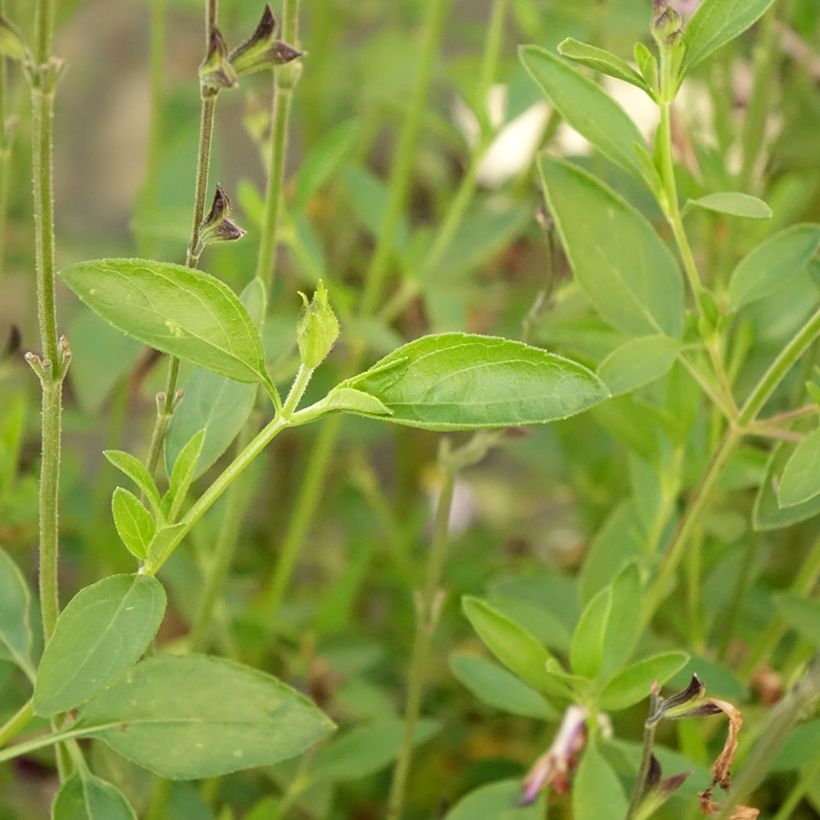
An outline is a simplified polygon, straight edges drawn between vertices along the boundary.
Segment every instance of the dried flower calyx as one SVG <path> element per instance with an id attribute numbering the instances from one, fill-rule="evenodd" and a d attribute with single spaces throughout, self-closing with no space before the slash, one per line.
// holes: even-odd
<path id="1" fill-rule="evenodd" d="M 661 764 L 653 754 L 650 759 L 650 764 L 643 790 L 639 798 L 639 802 L 633 815 L 634 820 L 643 820 L 652 816 L 672 795 L 685 781 L 691 772 L 683 772 L 663 779 Z"/>
<path id="2" fill-rule="evenodd" d="M 248 74 L 288 63 L 304 55 L 304 52 L 276 38 L 277 24 L 269 5 L 266 4 L 260 21 L 252 35 L 231 52 L 229 58 L 233 67 L 238 74 Z"/>
<path id="3" fill-rule="evenodd" d="M 218 242 L 238 240 L 245 235 L 245 231 L 231 218 L 231 201 L 220 185 L 217 185 L 211 209 L 200 225 L 199 238 L 196 246 L 192 248 L 192 256 L 197 259 L 207 245 Z"/>
<path id="4" fill-rule="evenodd" d="M 236 86 L 238 82 L 237 75 L 228 56 L 227 46 L 218 28 L 214 27 L 211 32 L 209 40 L 208 50 L 205 58 L 200 66 L 199 73 L 201 92 L 204 97 L 214 96 L 222 89 Z"/>

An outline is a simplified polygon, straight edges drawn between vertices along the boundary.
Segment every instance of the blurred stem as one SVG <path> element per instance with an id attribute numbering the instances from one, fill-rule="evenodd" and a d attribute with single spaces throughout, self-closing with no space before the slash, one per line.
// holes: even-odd
<path id="1" fill-rule="evenodd" d="M 2 276 L 5 265 L 5 243 L 7 208 L 8 178 L 10 169 L 9 164 L 10 147 L 7 138 L 6 124 L 7 114 L 6 107 L 7 91 L 7 59 L 0 55 L 0 279 Z M 0 15 L 6 15 L 5 0 L 0 0 Z"/>
<path id="2" fill-rule="evenodd" d="M 271 136 L 268 174 L 256 274 L 269 290 L 275 278 L 276 253 L 280 229 L 280 217 L 287 149 L 288 129 L 292 96 L 301 68 L 301 64 L 293 63 L 273 69 L 273 100 L 271 116 Z M 284 0 L 282 39 L 296 48 L 298 35 L 299 0 Z"/>
<path id="3" fill-rule="evenodd" d="M 644 727 L 643 743 L 641 760 L 634 788 L 630 800 L 625 820 L 631 820 L 634 816 L 639 807 L 647 787 L 647 779 L 649 775 L 657 723 L 647 720 Z M 649 713 L 650 717 L 655 714 L 658 706 L 659 696 L 657 689 L 653 687 L 651 691 Z"/>
<path id="4" fill-rule="evenodd" d="M 32 699 L 29 699 L 21 708 L 6 721 L 0 729 L 0 749 L 4 746 L 28 725 L 33 717 Z"/>
<path id="5" fill-rule="evenodd" d="M 450 517 L 455 481 L 455 468 L 446 463 L 446 448 L 439 460 L 444 470 L 442 485 L 438 499 L 433 536 L 427 562 L 424 586 L 417 596 L 416 629 L 413 650 L 408 676 L 408 690 L 404 721 L 404 736 L 393 774 L 389 798 L 387 820 L 396 820 L 402 816 L 407 784 L 412 758 L 415 734 L 418 723 L 428 667 L 428 660 L 433 636 L 443 601 L 443 594 L 438 588 L 446 559 Z"/>
<path id="6" fill-rule="evenodd" d="M 738 180 L 738 189 L 745 192 L 751 187 L 756 191 L 759 186 L 753 184 L 753 177 L 765 139 L 765 129 L 767 117 L 772 105 L 772 89 L 777 67 L 778 43 L 776 35 L 776 18 L 774 13 L 765 14 L 760 24 L 758 37 L 755 47 L 755 57 L 754 78 L 741 134 L 742 158 L 742 165 Z"/>
<path id="7" fill-rule="evenodd" d="M 400 136 L 391 173 L 386 210 L 380 229 L 376 248 L 365 276 L 360 312 L 363 317 L 372 315 L 380 301 L 386 274 L 392 254 L 397 227 L 408 200 L 415 156 L 434 64 L 438 53 L 447 11 L 449 7 L 449 0 L 426 0 L 422 39 L 416 77 L 407 114 Z"/>
<path id="8" fill-rule="evenodd" d="M 717 622 L 720 626 L 720 633 L 718 641 L 718 661 L 725 662 L 730 646 L 732 638 L 736 635 L 735 628 L 745 603 L 748 591 L 758 545 L 760 537 L 748 537 L 745 544 L 741 567 L 733 592 L 730 604 L 724 617 L 719 618 Z"/>
<path id="9" fill-rule="evenodd" d="M 140 210 L 144 217 L 156 214 L 158 203 L 158 191 L 163 130 L 165 95 L 164 79 L 165 73 L 165 58 L 167 38 L 166 11 L 166 0 L 150 0 L 150 113 L 146 173 L 140 199 Z M 139 244 L 139 254 L 145 258 L 154 258 L 156 243 L 143 232 Z"/>
<path id="10" fill-rule="evenodd" d="M 799 778 L 792 790 L 780 806 L 773 820 L 787 820 L 792 817 L 795 810 L 812 785 L 815 784 L 820 776 L 820 756 L 816 756 L 813 762 L 810 762 L 801 770 Z"/>

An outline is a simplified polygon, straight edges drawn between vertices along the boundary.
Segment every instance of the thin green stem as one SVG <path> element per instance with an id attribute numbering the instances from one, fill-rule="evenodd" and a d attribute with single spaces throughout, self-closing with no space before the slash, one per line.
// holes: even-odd
<path id="1" fill-rule="evenodd" d="M 33 700 L 29 699 L 21 708 L 6 721 L 0 729 L 0 749 L 4 746 L 28 725 L 33 717 Z"/>
<path id="2" fill-rule="evenodd" d="M 50 59 L 53 39 L 54 17 L 55 0 L 38 0 L 35 12 L 35 32 L 34 36 L 35 46 L 35 57 L 40 65 L 44 64 Z"/>
<path id="3" fill-rule="evenodd" d="M 791 791 L 780 805 L 778 811 L 772 820 L 789 820 L 808 791 L 820 778 L 820 756 L 816 756 L 813 762 L 809 762 L 802 770 L 798 779 Z"/>
<path id="4" fill-rule="evenodd" d="M 388 804 L 388 820 L 396 820 L 402 816 L 414 745 L 416 728 L 419 720 L 431 645 L 442 602 L 439 591 L 439 586 L 446 558 L 449 535 L 449 524 L 455 481 L 455 470 L 445 467 L 443 482 L 438 501 L 432 542 L 428 558 L 424 585 L 417 598 L 416 632 L 408 677 L 408 689 L 404 720 L 404 736 L 393 774 Z"/>
<path id="5" fill-rule="evenodd" d="M 414 160 L 422 123 L 434 65 L 443 31 L 449 0 L 426 0 L 423 32 L 416 77 L 407 114 L 400 136 L 391 173 L 387 204 L 373 257 L 366 273 L 359 313 L 364 316 L 372 315 L 381 299 L 384 282 L 393 251 L 395 238 L 400 219 L 408 200 Z"/>
<path id="6" fill-rule="evenodd" d="M 626 816 L 626 820 L 633 818 L 639 807 L 647 787 L 647 780 L 650 770 L 655 734 L 657 727 L 657 722 L 646 721 L 644 728 L 642 754 L 636 781 L 630 800 Z M 654 715 L 657 709 L 659 694 L 654 688 L 651 693 L 649 715 Z"/>
<path id="7" fill-rule="evenodd" d="M 294 86 L 298 80 L 301 65 L 297 63 L 278 67 L 273 72 L 273 99 L 271 117 L 271 136 L 264 210 L 257 263 L 256 274 L 269 290 L 275 279 L 276 254 L 280 236 L 282 201 L 291 105 Z M 283 8 L 283 21 L 282 40 L 296 46 L 298 35 L 299 0 L 285 0 Z"/>

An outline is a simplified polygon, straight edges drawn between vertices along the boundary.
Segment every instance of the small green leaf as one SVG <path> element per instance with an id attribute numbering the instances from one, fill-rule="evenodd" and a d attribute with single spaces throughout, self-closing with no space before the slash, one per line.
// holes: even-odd
<path id="1" fill-rule="evenodd" d="M 707 195 L 694 200 L 688 200 L 687 207 L 696 207 L 735 216 L 752 219 L 770 219 L 773 215 L 772 210 L 765 201 L 753 196 L 738 192 L 720 192 Z"/>
<path id="2" fill-rule="evenodd" d="M 325 398 L 308 408 L 312 412 L 329 413 L 334 411 L 356 413 L 372 416 L 391 415 L 392 411 L 381 402 L 378 398 L 360 390 L 350 387 L 338 386 L 329 392 Z"/>
<path id="3" fill-rule="evenodd" d="M 16 61 L 21 62 L 25 61 L 30 55 L 24 40 L 20 32 L 14 24 L 7 20 L 5 16 L 0 15 L 0 55 L 5 58 L 9 58 Z"/>
<path id="4" fill-rule="evenodd" d="M 790 507 L 807 502 L 820 493 L 820 427 L 803 439 L 797 444 L 785 466 L 777 490 L 778 501 L 781 507 Z"/>
<path id="5" fill-rule="evenodd" d="M 642 77 L 623 60 L 610 52 L 572 38 L 567 38 L 558 45 L 558 50 L 561 55 L 585 66 L 595 71 L 629 83 L 645 91 L 652 96 L 652 92 Z"/>
<path id="6" fill-rule="evenodd" d="M 390 718 L 349 730 L 331 739 L 329 743 L 318 750 L 313 758 L 308 775 L 312 783 L 333 783 L 364 778 L 381 770 L 397 757 L 403 742 L 405 730 L 404 722 L 396 718 Z M 426 742 L 440 729 L 440 722 L 422 718 L 416 725 L 414 733 L 414 746 Z"/>
<path id="7" fill-rule="evenodd" d="M 618 778 L 599 749 L 597 741 L 593 738 L 585 750 L 573 784 L 572 792 L 573 820 L 600 820 L 604 818 L 621 818 L 626 816 L 627 801 Z"/>
<path id="8" fill-rule="evenodd" d="M 147 557 L 148 547 L 154 537 L 157 528 L 155 520 L 133 493 L 121 487 L 117 487 L 114 491 L 112 498 L 112 511 L 114 522 L 117 532 L 126 548 L 138 559 L 143 560 Z"/>
<path id="9" fill-rule="evenodd" d="M 0 656 L 6 655 L 30 677 L 35 677 L 31 657 L 31 648 L 32 636 L 29 618 L 30 602 L 30 594 L 28 586 L 19 568 L 4 549 L 0 548 Z"/>
<path id="10" fill-rule="evenodd" d="M 634 44 L 633 52 L 634 60 L 638 67 L 642 77 L 649 89 L 656 91 L 659 89 L 659 72 L 657 58 L 641 41 Z"/>
<path id="11" fill-rule="evenodd" d="M 820 601 L 808 598 L 792 593 L 775 594 L 774 600 L 781 615 L 786 622 L 801 635 L 814 645 L 816 649 L 820 650 Z"/>
<path id="12" fill-rule="evenodd" d="M 92 775 L 79 776 L 75 775 L 61 786 L 55 797 L 52 807 L 51 820 L 137 820 L 137 816 L 124 795 L 115 787 L 106 781 Z"/>
<path id="13" fill-rule="evenodd" d="M 623 567 L 611 584 L 612 594 L 611 606 L 606 628 L 601 668 L 604 675 L 609 675 L 617 671 L 630 657 L 640 636 L 641 611 L 643 598 L 643 591 L 637 561 L 632 561 Z"/>
<path id="14" fill-rule="evenodd" d="M 202 429 L 195 433 L 182 449 L 176 459 L 171 472 L 168 491 L 164 502 L 167 506 L 168 516 L 171 521 L 175 520 L 184 501 L 196 473 L 197 466 L 203 447 L 206 431 Z"/>
<path id="15" fill-rule="evenodd" d="M 301 753 L 334 730 L 334 724 L 307 698 L 266 673 L 219 658 L 195 655 L 179 656 L 166 655 L 144 660 L 82 708 L 75 726 L 86 736 L 98 738 L 132 762 L 168 779 L 197 779 L 219 776 L 243 769 L 271 765 Z"/>
<path id="16" fill-rule="evenodd" d="M 160 507 L 160 496 L 155 482 L 142 462 L 130 453 L 117 450 L 106 450 L 102 453 L 111 464 L 134 482 L 148 499 L 157 511 Z"/>
<path id="17" fill-rule="evenodd" d="M 767 297 L 775 292 L 794 276 L 801 272 L 812 259 L 820 246 L 820 224 L 801 224 L 789 227 L 775 234 L 753 249 L 736 267 L 730 276 L 729 293 L 731 306 L 736 310 L 752 302 Z"/>
<path id="18" fill-rule="evenodd" d="M 543 49 L 533 46 L 525 46 L 519 49 L 519 57 L 527 70 L 568 124 L 577 131 L 612 162 L 642 180 L 643 173 L 633 147 L 635 143 L 644 144 L 643 136 L 626 112 L 596 84 L 579 73 L 567 63 Z"/>
<path id="19" fill-rule="evenodd" d="M 684 309 L 682 279 L 677 261 L 646 218 L 613 191 L 587 172 L 563 160 L 543 159 L 538 163 L 550 212 L 554 218 L 576 278 L 587 297 L 603 318 L 617 328 L 633 335 L 661 334 L 676 338 L 681 336 Z"/>
<path id="20" fill-rule="evenodd" d="M 378 399 L 390 412 L 389 416 L 377 415 L 373 417 L 424 429 L 448 430 L 502 427 L 543 423 L 572 416 L 602 401 L 608 395 L 602 383 L 586 368 L 567 359 L 521 343 L 499 338 L 457 333 L 423 336 L 399 348 L 364 372 L 344 382 L 339 386 L 364 392 Z"/>
<path id="21" fill-rule="evenodd" d="M 573 672 L 581 677 L 593 679 L 601 669 L 606 630 L 612 604 L 612 586 L 607 586 L 594 596 L 582 613 L 573 635 L 570 651 L 570 664 Z"/>
<path id="22" fill-rule="evenodd" d="M 79 298 L 113 326 L 155 348 L 176 357 L 240 382 L 271 383 L 265 367 L 261 337 L 247 310 L 230 288 L 216 278 L 184 266 L 141 259 L 102 259 L 74 264 L 60 272 L 61 277 Z"/>
<path id="23" fill-rule="evenodd" d="M 531 805 L 521 807 L 522 789 L 520 780 L 505 780 L 478 787 L 461 799 L 445 816 L 445 820 L 508 820 L 539 820 L 545 816 L 545 799 L 543 794 Z"/>
<path id="24" fill-rule="evenodd" d="M 494 655 L 509 669 L 538 691 L 565 697 L 570 693 L 567 686 L 546 672 L 546 663 L 553 658 L 548 651 L 522 626 L 506 616 L 482 599 L 465 595 L 462 599 L 462 609 L 478 635 Z"/>
<path id="25" fill-rule="evenodd" d="M 37 673 L 33 704 L 35 715 L 48 716 L 75 708 L 106 687 L 137 661 L 157 632 L 165 611 L 166 597 L 162 585 L 153 577 L 137 574 L 112 576 L 79 591 L 60 614 L 53 634 L 47 644 Z"/>
<path id="26" fill-rule="evenodd" d="M 682 42 L 685 48 L 681 71 L 682 77 L 716 50 L 741 34 L 758 20 L 772 4 L 774 0 L 703 0 L 696 12 L 685 28 Z"/>
<path id="27" fill-rule="evenodd" d="M 786 507 L 781 507 L 778 501 L 779 478 L 795 450 L 797 445 L 791 442 L 779 442 L 773 450 L 769 458 L 764 479 L 759 487 L 753 510 L 752 518 L 753 528 L 758 531 L 764 531 L 786 527 L 820 514 L 820 495 L 816 495 L 801 503 Z"/>
<path id="28" fill-rule="evenodd" d="M 479 700 L 494 708 L 513 714 L 543 720 L 553 720 L 557 718 L 557 714 L 540 693 L 506 670 L 490 661 L 464 654 L 455 653 L 450 656 L 449 663 L 453 675 Z"/>
<path id="29" fill-rule="evenodd" d="M 637 662 L 618 673 L 606 686 L 600 696 L 598 707 L 607 711 L 616 711 L 624 709 L 649 697 L 651 687 L 653 683 L 663 684 L 679 671 L 689 661 L 689 655 L 683 652 L 671 651 L 652 656 Z"/>
<path id="30" fill-rule="evenodd" d="M 258 391 L 257 385 L 238 382 L 203 369 L 195 368 L 183 386 L 184 398 L 174 413 L 165 439 L 164 452 L 166 470 L 169 476 L 182 449 L 199 430 L 205 429 L 205 439 L 193 477 L 194 481 L 208 470 L 228 448 L 248 419 L 253 409 Z M 241 290 L 240 299 L 260 332 L 264 324 L 266 308 L 266 288 L 259 278 L 255 277 Z"/>
<path id="31" fill-rule="evenodd" d="M 656 381 L 670 370 L 682 348 L 680 341 L 663 335 L 650 335 L 636 338 L 628 341 L 609 354 L 598 367 L 597 374 L 607 386 L 613 396 L 628 392 Z"/>

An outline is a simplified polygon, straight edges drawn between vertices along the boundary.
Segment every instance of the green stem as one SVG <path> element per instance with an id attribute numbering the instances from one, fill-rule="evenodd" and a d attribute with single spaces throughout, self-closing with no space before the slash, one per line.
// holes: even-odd
<path id="1" fill-rule="evenodd" d="M 10 148 L 7 141 L 6 123 L 7 71 L 7 62 L 5 57 L 0 56 L 0 278 L 3 274 L 5 255 L 5 242 L 7 207 L 8 177 L 10 169 L 9 160 Z M 0 15 L 5 15 L 5 0 L 0 0 Z"/>
<path id="2" fill-rule="evenodd" d="M 815 784 L 820 776 L 820 756 L 817 756 L 813 762 L 809 762 L 802 770 L 798 780 L 791 791 L 786 798 L 781 804 L 773 820 L 788 820 L 792 817 L 795 810 L 812 785 Z"/>
<path id="3" fill-rule="evenodd" d="M 639 808 L 647 786 L 647 778 L 649 773 L 654 744 L 655 733 L 657 728 L 657 722 L 646 721 L 644 728 L 642 755 L 638 773 L 627 811 L 626 820 L 631 820 Z M 653 688 L 651 695 L 649 712 L 650 716 L 656 714 L 659 697 L 658 692 Z"/>
<path id="4" fill-rule="evenodd" d="M 433 69 L 443 31 L 449 0 L 427 0 L 423 25 L 423 32 L 416 77 L 410 101 L 408 113 L 401 132 L 391 173 L 388 200 L 375 251 L 366 274 L 359 314 L 366 316 L 373 314 L 381 298 L 384 281 L 393 250 L 397 228 L 408 199 L 414 159 L 424 114 Z"/>
<path id="5" fill-rule="evenodd" d="M 290 113 L 293 90 L 301 69 L 300 64 L 290 64 L 273 69 L 273 100 L 271 116 L 271 137 L 264 210 L 257 263 L 256 274 L 269 290 L 274 280 L 275 272 L 276 253 L 281 226 L 280 218 L 283 190 Z M 282 38 L 286 42 L 296 46 L 298 33 L 299 0 L 284 0 Z"/>
<path id="6" fill-rule="evenodd" d="M 53 39 L 54 15 L 55 0 L 38 0 L 35 12 L 35 57 L 41 66 L 50 59 Z"/>
<path id="7" fill-rule="evenodd" d="M 389 798 L 387 816 L 389 820 L 396 820 L 402 816 L 414 745 L 416 728 L 419 720 L 431 645 L 442 602 L 438 588 L 446 559 L 449 533 L 449 524 L 455 481 L 455 470 L 445 467 L 443 483 L 438 501 L 432 544 L 428 558 L 424 585 L 417 599 L 417 621 L 413 650 L 408 677 L 408 690 L 404 721 L 404 736 L 393 774 Z"/>
<path id="8" fill-rule="evenodd" d="M 0 729 L 0 749 L 4 746 L 28 725 L 33 717 L 32 699 L 30 699 L 13 715 L 12 715 Z"/>

